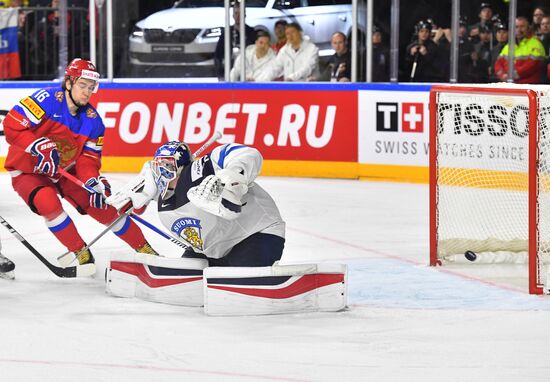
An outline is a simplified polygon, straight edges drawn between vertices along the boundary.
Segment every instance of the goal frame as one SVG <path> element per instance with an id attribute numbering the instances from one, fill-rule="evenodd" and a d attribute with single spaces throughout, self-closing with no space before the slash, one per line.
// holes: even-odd
<path id="1" fill-rule="evenodd" d="M 538 262 L 537 258 L 538 244 L 538 232 L 537 228 L 539 219 L 538 202 L 538 173 L 539 151 L 538 145 L 540 133 L 537 125 L 539 112 L 537 92 L 531 89 L 523 88 L 512 88 L 441 85 L 431 87 L 430 94 L 430 123 L 429 146 L 429 191 L 430 259 L 430 266 L 442 265 L 437 255 L 438 251 L 437 222 L 438 217 L 437 192 L 438 170 L 437 172 L 438 122 L 437 98 L 439 93 L 452 93 L 481 95 L 490 93 L 495 95 L 522 96 L 527 97 L 529 106 L 528 171 L 528 280 L 529 294 L 542 294 L 544 286 L 537 282 Z"/>

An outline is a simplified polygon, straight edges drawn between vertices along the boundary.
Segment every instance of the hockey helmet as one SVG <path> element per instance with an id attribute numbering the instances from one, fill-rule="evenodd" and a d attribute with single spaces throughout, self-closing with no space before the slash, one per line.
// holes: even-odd
<path id="1" fill-rule="evenodd" d="M 66 68 L 65 73 L 65 79 L 69 79 L 73 84 L 79 78 L 89 79 L 90 80 L 95 81 L 96 85 L 93 92 L 96 93 L 99 86 L 99 81 L 100 75 L 95 66 L 91 61 L 86 60 L 79 58 L 75 58 L 70 62 Z"/>
<path id="2" fill-rule="evenodd" d="M 168 192 L 168 184 L 178 176 L 186 166 L 193 162 L 194 157 L 188 145 L 179 141 L 171 141 L 162 145 L 156 150 L 152 164 L 152 169 L 157 187 L 163 199 Z"/>

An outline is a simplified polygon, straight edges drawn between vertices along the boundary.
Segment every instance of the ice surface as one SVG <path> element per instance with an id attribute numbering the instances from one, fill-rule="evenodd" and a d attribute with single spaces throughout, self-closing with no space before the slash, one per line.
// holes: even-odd
<path id="1" fill-rule="evenodd" d="M 342 312 L 249 317 L 214 318 L 205 316 L 200 308 L 188 308 L 151 303 L 134 299 L 117 299 L 104 294 L 103 273 L 109 253 L 128 250 L 124 243 L 109 233 L 92 247 L 99 269 L 95 279 L 64 280 L 56 278 L 5 229 L 0 230 L 4 253 L 17 263 L 15 281 L 0 280 L 0 381 L 81 382 L 96 381 L 138 382 L 145 381 L 468 381 L 548 381 L 550 377 L 550 297 L 528 295 L 525 288 L 507 276 L 480 277 L 490 269 L 428 268 L 428 189 L 426 185 L 396 184 L 378 182 L 285 178 L 261 178 L 257 181 L 274 196 L 288 225 L 284 262 L 346 262 L 349 266 L 349 310 Z M 53 262 L 64 250 L 45 227 L 41 218 L 31 213 L 11 188 L 9 175 L 0 173 L 0 214 Z M 86 217 L 80 216 L 69 207 L 69 211 L 84 238 L 90 241 L 103 227 Z M 180 250 L 151 231 L 144 231 L 153 246 L 166 256 L 178 256 Z M 126 174 L 108 174 L 114 189 L 130 177 Z M 143 217 L 161 226 L 152 210 L 148 210 Z"/>

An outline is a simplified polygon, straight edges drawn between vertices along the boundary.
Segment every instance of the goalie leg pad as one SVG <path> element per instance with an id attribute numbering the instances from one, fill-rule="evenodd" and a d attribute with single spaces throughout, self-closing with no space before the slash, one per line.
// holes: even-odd
<path id="1" fill-rule="evenodd" d="M 215 267 L 207 268 L 204 273 L 204 310 L 207 315 L 216 316 L 255 315 L 330 311 L 338 311 L 344 309 L 347 303 L 347 265 L 335 264 L 305 264 L 287 266 L 275 265 L 268 267 Z"/>
<path id="2" fill-rule="evenodd" d="M 203 270 L 207 265 L 207 260 L 200 259 L 167 258 L 136 253 L 131 255 L 127 254 L 112 256 L 109 267 L 106 271 L 106 292 L 111 295 L 119 297 L 136 297 L 148 301 L 185 306 L 194 306 L 199 307 L 203 305 Z"/>

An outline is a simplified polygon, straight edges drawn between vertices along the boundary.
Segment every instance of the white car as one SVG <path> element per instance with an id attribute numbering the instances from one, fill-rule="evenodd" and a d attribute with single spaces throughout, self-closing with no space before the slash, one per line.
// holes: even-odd
<path id="1" fill-rule="evenodd" d="M 167 66 L 186 65 L 214 65 L 213 57 L 218 39 L 224 31 L 225 13 L 223 0 L 179 0 L 172 8 L 157 12 L 136 23 L 134 29 L 129 38 L 129 51 L 130 63 L 134 65 Z M 319 47 L 321 55 L 329 55 L 334 52 L 330 48 L 330 38 L 334 32 L 339 31 L 349 36 L 352 29 L 351 0 L 246 0 L 246 25 L 267 31 L 274 37 L 274 24 L 279 19 L 300 23 L 305 35 Z"/>

